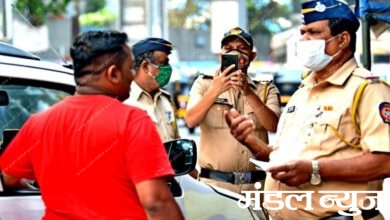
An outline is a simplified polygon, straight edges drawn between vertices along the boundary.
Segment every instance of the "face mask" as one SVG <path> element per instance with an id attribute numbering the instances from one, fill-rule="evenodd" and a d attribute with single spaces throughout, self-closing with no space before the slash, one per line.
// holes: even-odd
<path id="1" fill-rule="evenodd" d="M 170 79 L 172 73 L 172 69 L 171 65 L 167 64 L 169 65 L 160 66 L 159 69 L 159 73 L 155 78 L 160 87 L 161 88 L 162 88 L 166 85 L 167 85 Z"/>
<path id="2" fill-rule="evenodd" d="M 226 54 L 234 54 L 238 55 L 238 67 L 236 68 L 243 70 L 243 69 L 246 70 L 249 66 L 250 62 L 249 61 L 249 55 L 246 53 L 240 50 L 232 49 L 234 50 L 230 50 L 223 53 Z M 245 63 L 240 62 L 241 60 L 242 59 L 246 60 L 243 62 Z"/>
<path id="3" fill-rule="evenodd" d="M 298 59 L 302 62 L 303 65 L 311 70 L 316 71 L 320 71 L 332 61 L 334 56 L 336 56 L 341 51 L 337 52 L 333 57 L 325 53 L 325 47 L 326 43 L 334 39 L 337 35 L 327 41 L 323 40 L 316 40 L 298 41 L 296 45 Z"/>
<path id="4" fill-rule="evenodd" d="M 248 54 L 245 52 L 241 50 L 234 49 L 226 52 L 224 53 L 229 53 L 236 54 L 240 56 L 243 56 L 245 60 L 249 60 L 249 58 L 250 54 Z"/>

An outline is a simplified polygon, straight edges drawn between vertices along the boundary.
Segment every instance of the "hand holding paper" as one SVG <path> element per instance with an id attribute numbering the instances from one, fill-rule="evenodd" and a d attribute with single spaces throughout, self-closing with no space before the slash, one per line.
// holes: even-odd
<path id="1" fill-rule="evenodd" d="M 249 161 L 255 164 L 257 169 L 260 170 L 267 171 L 268 167 L 269 167 L 269 163 L 267 162 L 265 162 L 253 159 L 254 158 L 249 158 Z"/>

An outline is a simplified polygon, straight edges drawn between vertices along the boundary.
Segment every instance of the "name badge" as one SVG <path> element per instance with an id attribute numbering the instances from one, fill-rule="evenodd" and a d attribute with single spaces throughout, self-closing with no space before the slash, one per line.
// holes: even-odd
<path id="1" fill-rule="evenodd" d="M 217 98 L 215 102 L 215 103 L 224 104 L 228 103 L 228 100 L 225 98 Z"/>
<path id="2" fill-rule="evenodd" d="M 290 106 L 289 108 L 288 106 L 287 113 L 291 113 L 295 111 L 295 106 Z"/>

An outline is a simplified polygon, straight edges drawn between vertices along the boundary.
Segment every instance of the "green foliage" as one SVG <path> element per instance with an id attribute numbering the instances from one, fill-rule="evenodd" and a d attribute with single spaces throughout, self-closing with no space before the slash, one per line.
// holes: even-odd
<path id="1" fill-rule="evenodd" d="M 282 5 L 273 0 L 246 0 L 248 23 L 247 25 L 250 32 L 254 34 L 258 33 L 268 35 L 282 31 L 286 28 L 281 25 L 279 19 L 283 18 L 291 22 L 290 16 L 292 15 L 292 7 L 287 5 Z M 180 28 L 186 28 L 187 23 L 192 27 L 196 26 L 197 21 L 195 21 L 197 17 L 204 17 L 205 19 L 204 25 L 210 26 L 210 17 L 209 12 L 211 3 L 207 1 L 203 0 L 193 1 L 195 0 L 186 0 L 184 7 L 170 9 L 168 12 L 169 22 L 169 27 Z M 207 2 L 208 2 L 208 6 L 206 8 Z"/>
<path id="2" fill-rule="evenodd" d="M 168 20 L 170 28 L 198 28 L 203 25 L 210 26 L 210 20 L 209 11 L 210 7 L 205 7 L 205 4 L 200 1 L 186 0 L 184 7 L 176 8 L 168 10 Z"/>
<path id="3" fill-rule="evenodd" d="M 173 9 L 168 12 L 169 22 L 169 27 L 174 28 L 185 28 L 186 20 L 191 17 L 193 17 L 199 14 L 199 7 L 191 0 L 187 0 L 184 8 L 177 8 Z"/>
<path id="4" fill-rule="evenodd" d="M 68 4 L 69 4 L 71 0 L 51 0 L 49 4 L 47 6 L 49 13 L 50 13 L 54 15 L 61 15 L 65 13 L 66 12 L 66 8 Z"/>
<path id="5" fill-rule="evenodd" d="M 102 10 L 106 5 L 106 0 L 87 0 L 86 3 L 86 11 L 84 12 L 88 13 L 95 12 Z"/>
<path id="6" fill-rule="evenodd" d="M 85 26 L 109 26 L 114 22 L 116 18 L 115 14 L 114 14 L 107 9 L 108 8 L 104 8 L 98 11 L 82 14 L 79 17 L 79 19 L 80 25 Z"/>
<path id="7" fill-rule="evenodd" d="M 46 20 L 46 16 L 48 12 L 46 5 L 44 4 L 42 0 L 17 0 L 15 5 L 17 10 L 26 18 L 30 21 L 33 26 L 38 26 L 44 24 Z"/>
<path id="8" fill-rule="evenodd" d="M 38 26 L 44 24 L 46 21 L 48 13 L 49 14 L 57 15 L 65 13 L 67 5 L 69 4 L 71 0 L 52 0 L 48 1 L 40 0 L 17 0 L 15 4 L 16 9 L 26 18 L 28 19 L 30 23 L 34 26 Z M 46 2 L 50 2 L 48 4 L 44 3 Z"/>
<path id="9" fill-rule="evenodd" d="M 271 0 L 267 3 L 261 2 L 264 4 L 259 4 L 259 1 L 255 0 L 246 0 L 247 5 L 248 23 L 248 28 L 250 32 L 254 34 L 257 33 L 268 35 L 270 35 L 278 31 L 275 30 L 283 31 L 283 27 L 280 26 L 277 19 L 282 17 L 289 20 L 292 13 L 287 6 L 280 5 L 276 2 Z"/>

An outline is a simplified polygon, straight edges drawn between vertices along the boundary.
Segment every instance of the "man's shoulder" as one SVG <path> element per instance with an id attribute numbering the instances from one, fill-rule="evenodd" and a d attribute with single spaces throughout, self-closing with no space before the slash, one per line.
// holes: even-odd
<path id="1" fill-rule="evenodd" d="M 170 99 L 172 98 L 172 95 L 167 91 L 163 89 L 160 89 L 161 93 L 162 96 L 167 98 Z"/>
<path id="2" fill-rule="evenodd" d="M 371 84 L 379 83 L 380 81 L 380 77 L 378 76 L 373 75 L 371 71 L 368 70 L 363 67 L 356 67 L 352 74 L 352 79 L 359 82 L 363 82 Z"/>
<path id="3" fill-rule="evenodd" d="M 267 80 L 263 79 L 261 80 L 252 80 L 253 83 L 249 82 L 250 84 L 253 88 L 253 89 L 260 90 L 267 90 L 274 87 L 276 88 L 275 84 L 274 84 L 273 80 Z"/>
<path id="4" fill-rule="evenodd" d="M 254 84 L 257 86 L 261 86 L 273 84 L 273 80 L 253 80 Z"/>
<path id="5" fill-rule="evenodd" d="M 211 75 L 209 75 L 202 73 L 200 74 L 199 75 L 197 79 L 210 80 L 214 79 L 213 78 L 213 76 Z"/>

